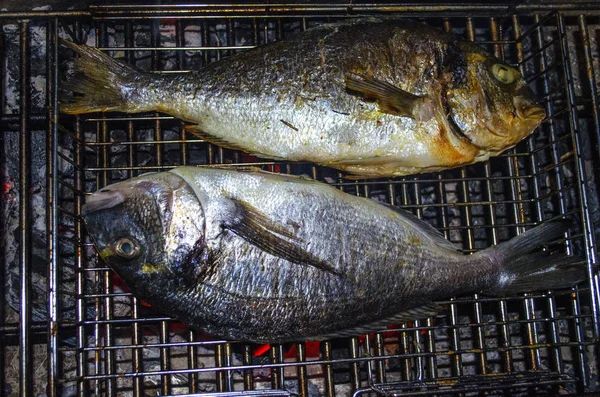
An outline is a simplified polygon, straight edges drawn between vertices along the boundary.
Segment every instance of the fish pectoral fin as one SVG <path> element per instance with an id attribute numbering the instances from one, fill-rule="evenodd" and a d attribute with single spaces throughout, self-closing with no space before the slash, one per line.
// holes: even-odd
<path id="1" fill-rule="evenodd" d="M 308 337 L 307 340 L 324 340 L 336 338 L 357 336 L 373 332 L 386 331 L 386 327 L 391 324 L 401 324 L 406 322 L 433 316 L 440 312 L 442 308 L 440 304 L 432 303 L 427 305 L 404 311 L 384 319 L 370 323 L 330 333 L 313 337 Z"/>
<path id="2" fill-rule="evenodd" d="M 360 93 L 363 97 L 376 100 L 379 106 L 383 112 L 391 114 L 409 117 L 422 122 L 427 121 L 434 117 L 435 111 L 435 102 L 427 96 L 418 96 L 405 91 L 389 83 L 376 79 L 368 77 L 357 77 L 349 74 L 346 78 L 346 89 Z"/>
<path id="3" fill-rule="evenodd" d="M 248 203 L 242 200 L 230 199 L 236 206 L 235 216 L 233 216 L 233 220 L 225 222 L 223 226 L 252 244 L 270 254 L 281 258 L 295 264 L 302 265 L 311 266 L 332 274 L 339 276 L 343 276 L 339 271 L 329 264 L 304 249 L 301 245 L 302 241 L 295 236 L 290 230 L 276 223 Z"/>

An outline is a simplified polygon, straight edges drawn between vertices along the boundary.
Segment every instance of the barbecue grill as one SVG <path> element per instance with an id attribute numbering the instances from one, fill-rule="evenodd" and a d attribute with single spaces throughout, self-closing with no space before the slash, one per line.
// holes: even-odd
<path id="1" fill-rule="evenodd" d="M 599 392 L 600 293 L 596 242 L 600 225 L 597 183 L 600 176 L 600 116 L 597 78 L 600 30 L 600 4 L 497 3 L 493 4 L 380 4 L 368 2 L 324 1 L 319 3 L 91 6 L 79 11 L 44 10 L 21 12 L 0 12 L 2 81 L 0 178 L 2 187 L 0 291 L 7 301 L 0 305 L 0 394 L 30 396 L 164 396 L 202 394 L 213 396 L 546 395 Z M 568 214 L 578 224 L 561 243 L 567 252 L 581 256 L 589 278 L 577 288 L 496 299 L 477 295 L 452 299 L 438 315 L 399 325 L 393 329 L 360 337 L 281 345 L 258 345 L 218 340 L 179 323 L 137 299 L 97 257 L 81 219 L 81 208 L 88 194 L 107 185 L 145 172 L 164 170 L 179 165 L 215 165 L 233 167 L 253 165 L 270 171 L 303 175 L 332 184 L 346 192 L 372 198 L 405 208 L 443 232 L 470 253 L 508 239 L 535 225 Z M 509 151 L 486 162 L 447 171 L 402 178 L 353 181 L 335 170 L 310 164 L 265 160 L 210 144 L 188 133 L 183 122 L 161 113 L 132 114 L 101 113 L 78 116 L 59 115 L 57 93 L 63 55 L 59 50 L 59 37 L 93 45 L 130 64 L 159 73 L 185 73 L 251 47 L 278 40 L 322 23 L 369 14 L 390 14 L 417 19 L 472 40 L 520 69 L 545 106 L 548 117 L 534 134 Z"/>

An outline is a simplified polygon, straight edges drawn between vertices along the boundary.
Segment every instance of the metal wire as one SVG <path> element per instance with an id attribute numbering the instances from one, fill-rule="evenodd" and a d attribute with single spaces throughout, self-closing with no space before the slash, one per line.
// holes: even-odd
<path id="1" fill-rule="evenodd" d="M 20 395 L 24 397 L 31 396 L 32 363 L 31 350 L 29 339 L 31 316 L 30 298 L 31 282 L 31 249 L 30 251 L 31 230 L 29 226 L 31 214 L 30 189 L 31 185 L 29 171 L 31 167 L 31 145 L 30 132 L 28 127 L 29 109 L 30 58 L 29 53 L 29 27 L 28 22 L 20 22 L 19 26 L 20 30 L 20 122 L 19 147 L 20 158 L 19 195 L 21 199 L 19 205 L 20 222 L 19 226 L 20 236 L 20 254 L 19 258 L 20 268 L 19 276 L 20 280 L 19 354 L 20 360 L 19 375 Z"/>
<path id="2" fill-rule="evenodd" d="M 47 120 L 48 124 L 47 149 L 48 156 L 47 165 L 47 201 L 47 206 L 49 213 L 47 219 L 47 240 L 49 265 L 48 274 L 48 297 L 49 309 L 48 318 L 49 322 L 48 329 L 48 390 L 50 395 L 57 395 L 57 382 L 59 375 L 59 359 L 57 331 L 59 326 L 58 299 L 59 292 L 58 243 L 58 236 L 59 214 L 58 207 L 55 203 L 59 196 L 58 187 L 59 189 L 58 172 L 59 168 L 58 161 L 59 157 L 56 148 L 58 144 L 58 126 L 55 121 L 58 117 L 58 94 L 57 90 L 58 78 L 58 21 L 54 19 L 49 21 L 46 35 L 47 51 L 47 96 L 46 100 L 48 104 Z"/>
<path id="3" fill-rule="evenodd" d="M 554 394 L 562 387 L 572 392 L 598 391 L 600 379 L 597 374 L 600 295 L 593 214 L 595 181 L 588 164 L 600 165 L 600 153 L 591 153 L 586 143 L 600 141 L 600 122 L 591 28 L 598 20 L 578 10 L 600 11 L 596 4 L 566 5 L 515 5 L 507 17 L 498 6 L 326 4 L 315 5 L 239 5 L 94 7 L 85 12 L 28 12 L 45 30 L 45 114 L 28 111 L 33 67 L 28 64 L 33 28 L 30 22 L 19 22 L 20 104 L 16 115 L 2 106 L 2 138 L 19 135 L 19 185 L 21 233 L 19 251 L 21 311 L 17 321 L 7 321 L 6 308 L 0 309 L 0 389 L 12 382 L 4 353 L 15 347 L 19 357 L 18 385 L 21 396 L 32 395 L 36 380 L 32 378 L 34 335 L 45 330 L 48 396 L 59 396 L 71 387 L 78 396 L 188 395 L 204 392 L 208 395 L 417 395 L 440 394 L 471 395 Z M 376 198 L 412 210 L 470 253 L 520 234 L 527 227 L 568 213 L 578 216 L 581 229 L 565 238 L 566 251 L 585 256 L 590 283 L 574 290 L 541 293 L 503 299 L 479 296 L 451 299 L 447 312 L 370 336 L 328 341 L 316 346 L 310 343 L 267 347 L 215 340 L 155 312 L 129 293 L 109 269 L 98 261 L 80 219 L 81 207 L 87 194 L 106 185 L 153 170 L 188 164 L 257 165 L 267 170 L 312 176 L 351 194 Z M 519 68 L 543 101 L 548 117 L 535 134 L 510 151 L 487 162 L 440 173 L 388 180 L 347 181 L 340 172 L 311 164 L 260 160 L 195 139 L 178 119 L 158 113 L 127 115 L 111 113 L 57 118 L 58 35 L 69 36 L 76 41 L 95 40 L 95 45 L 141 68 L 166 74 L 197 69 L 231 54 L 287 36 L 335 18 L 367 13 L 404 13 L 475 41 Z M 45 322 L 34 322 L 29 312 L 34 304 L 28 287 L 32 251 L 29 165 L 30 125 L 46 131 L 46 184 L 47 288 L 49 307 Z M 66 268 L 73 268 L 75 290 L 66 290 Z M 14 22 L 22 13 L 0 14 L 3 27 Z M 574 32 L 580 35 L 581 64 L 572 43 Z M 65 296 L 73 296 L 73 307 L 65 307 Z M 0 60 L 6 65 L 6 51 L 1 47 Z"/>

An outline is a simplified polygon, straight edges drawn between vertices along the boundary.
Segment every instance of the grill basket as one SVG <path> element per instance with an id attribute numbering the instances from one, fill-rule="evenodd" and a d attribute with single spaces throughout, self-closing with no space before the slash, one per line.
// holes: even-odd
<path id="1" fill-rule="evenodd" d="M 0 179 L 2 184 L 0 292 L 7 298 L 0 308 L 0 395 L 40 396 L 161 396 L 197 394 L 233 396 L 550 395 L 599 392 L 598 355 L 600 294 L 595 241 L 600 221 L 597 184 L 600 173 L 600 132 L 597 77 L 600 31 L 600 5 L 582 2 L 571 5 L 433 4 L 423 5 L 326 2 L 318 4 L 248 4 L 156 6 L 92 6 L 82 11 L 0 12 L 0 54 L 2 78 Z M 437 316 L 403 324 L 400 328 L 367 336 L 327 341 L 265 346 L 216 340 L 156 312 L 134 297 L 96 255 L 80 216 L 86 195 L 109 184 L 147 172 L 169 169 L 177 165 L 254 165 L 270 171 L 304 175 L 329 183 L 348 193 L 369 197 L 405 208 L 442 231 L 447 237 L 471 253 L 508 239 L 532 226 L 567 214 L 578 222 L 564 243 L 567 252 L 584 257 L 589 279 L 577 288 L 496 299 L 478 295 L 452 299 Z M 57 90 L 62 56 L 58 50 L 58 37 L 94 45 L 137 67 L 159 73 L 184 73 L 248 48 L 281 39 L 325 22 L 367 14 L 392 14 L 421 20 L 472 40 L 520 69 L 545 106 L 548 117 L 533 135 L 508 152 L 486 162 L 459 169 L 404 178 L 351 181 L 335 170 L 306 163 L 265 161 L 207 143 L 184 131 L 184 123 L 162 113 L 66 115 L 57 112 Z"/>

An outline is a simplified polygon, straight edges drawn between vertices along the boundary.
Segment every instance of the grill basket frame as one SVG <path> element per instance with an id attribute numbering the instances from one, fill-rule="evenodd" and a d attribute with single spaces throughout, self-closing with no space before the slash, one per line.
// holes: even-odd
<path id="1" fill-rule="evenodd" d="M 17 280 L 18 316 L 6 305 L 0 305 L 0 394 L 9 389 L 29 397 L 46 381 L 48 396 L 67 395 L 186 395 L 203 392 L 209 395 L 317 395 L 411 395 L 550 394 L 599 391 L 598 342 L 600 335 L 600 292 L 596 253 L 598 198 L 596 186 L 600 164 L 600 135 L 595 34 L 600 34 L 600 6 L 588 3 L 570 5 L 392 4 L 325 3 L 319 4 L 254 4 L 155 6 L 93 6 L 83 11 L 0 12 L 4 38 L 0 50 L 3 72 L 2 91 L 18 86 L 15 102 L 2 98 L 2 149 L 17 147 L 13 157 L 0 160 L 2 168 L 18 170 L 18 176 L 2 172 L 3 199 L 12 198 L 16 207 L 0 215 L 3 235 L 15 232 L 6 226 L 16 213 L 19 227 L 14 252 L 1 245 L 6 268 L 0 279 L 0 292 L 9 293 L 5 280 Z M 578 288 L 499 299 L 473 295 L 448 301 L 448 310 L 433 318 L 417 320 L 392 333 L 322 342 L 316 358 L 314 344 L 272 345 L 263 356 L 253 357 L 259 346 L 208 339 L 147 308 L 120 285 L 111 271 L 99 262 L 79 215 L 86 195 L 116 181 L 178 165 L 200 164 L 257 165 L 266 170 L 306 175 L 332 184 L 349 193 L 375 198 L 406 209 L 429 222 L 471 252 L 505 240 L 536 224 L 568 214 L 579 224 L 562 244 L 567 251 L 584 257 L 590 278 Z M 73 116 L 59 114 L 57 97 L 60 68 L 59 37 L 94 40 L 95 45 L 141 68 L 173 72 L 200 67 L 237 51 L 296 33 L 318 23 L 369 14 L 393 14 L 421 20 L 473 40 L 520 67 L 545 104 L 548 118 L 537 131 L 514 149 L 484 163 L 435 174 L 385 180 L 348 181 L 337 171 L 306 163 L 254 160 L 250 163 L 243 154 L 204 142 L 183 131 L 184 122 L 160 113 L 128 115 L 113 113 Z M 35 320 L 35 246 L 38 233 L 43 239 L 47 305 L 44 318 Z M 35 188 L 42 189 L 45 211 L 36 209 Z M 41 76 L 45 92 L 36 103 L 36 77 Z M 40 160 L 46 168 L 41 178 L 31 173 Z M 17 81 L 9 65 L 18 53 Z M 7 262 L 14 256 L 18 270 L 16 279 Z M 38 357 L 45 357 L 41 378 L 37 378 Z M 66 308 L 66 296 L 71 296 L 75 306 Z M 34 223 L 41 218 L 43 225 L 34 231 Z"/>

